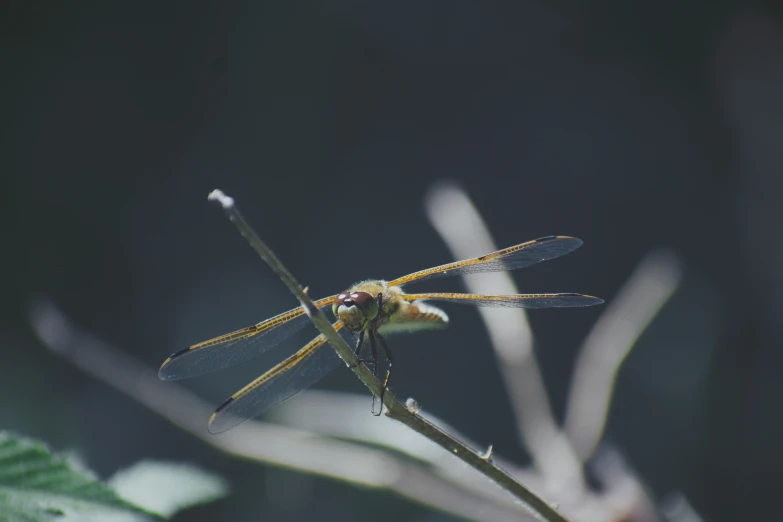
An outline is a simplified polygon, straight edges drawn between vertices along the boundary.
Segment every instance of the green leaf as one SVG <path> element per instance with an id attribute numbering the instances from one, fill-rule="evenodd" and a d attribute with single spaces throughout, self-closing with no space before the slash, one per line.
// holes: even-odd
<path id="1" fill-rule="evenodd" d="M 227 495 L 229 486 L 224 479 L 202 470 L 191 464 L 149 461 L 142 461 L 114 475 L 108 482 L 116 492 L 125 499 L 145 508 L 169 517 L 181 509 L 214 501 Z"/>
<path id="2" fill-rule="evenodd" d="M 55 455 L 42 443 L 0 431 L 0 522 L 37 522 L 81 520 L 112 520 L 133 521 L 154 519 L 160 517 L 121 498 L 110 488 L 103 484 L 90 472 L 79 468 L 67 459 Z"/>

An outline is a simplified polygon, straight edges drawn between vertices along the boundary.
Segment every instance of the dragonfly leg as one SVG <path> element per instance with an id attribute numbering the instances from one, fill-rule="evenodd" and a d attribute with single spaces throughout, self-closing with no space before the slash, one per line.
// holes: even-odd
<path id="1" fill-rule="evenodd" d="M 380 344 L 386 358 L 388 362 L 388 366 L 386 376 L 383 383 L 382 393 L 380 398 L 381 402 L 381 409 L 383 406 L 383 400 L 386 389 L 387 389 L 393 364 L 393 358 L 389 349 L 383 337 L 379 333 L 375 333 Z"/>
<path id="2" fill-rule="evenodd" d="M 369 336 L 371 351 L 371 359 L 367 362 L 373 362 L 373 375 L 377 378 L 378 357 L 376 344 L 375 339 L 376 341 L 376 335 L 371 328 L 368 332 Z"/>
<path id="3" fill-rule="evenodd" d="M 355 353 L 360 363 L 365 362 L 361 360 L 360 355 L 361 350 L 364 340 L 365 331 L 361 331 L 358 338 L 355 349 Z M 353 366 L 350 368 L 354 368 L 357 366 Z"/>
<path id="4" fill-rule="evenodd" d="M 364 340 L 365 331 L 361 331 L 359 335 L 355 349 L 355 353 L 357 357 L 360 355 L 361 350 Z"/>
<path id="5" fill-rule="evenodd" d="M 372 356 L 373 366 L 373 373 L 377 380 L 378 364 L 378 357 L 376 345 L 375 341 L 376 337 L 376 333 L 375 333 L 372 328 L 368 332 L 369 336 Z M 383 405 L 381 395 L 381 404 L 378 413 L 375 412 L 376 395 L 373 395 L 373 400 L 372 404 L 371 411 L 373 415 L 378 416 L 382 413 Z"/>

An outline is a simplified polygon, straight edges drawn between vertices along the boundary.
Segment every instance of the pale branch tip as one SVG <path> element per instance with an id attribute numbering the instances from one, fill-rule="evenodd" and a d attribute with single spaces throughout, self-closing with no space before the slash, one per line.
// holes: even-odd
<path id="1" fill-rule="evenodd" d="M 228 210 L 234 206 L 234 199 L 226 195 L 219 189 L 214 189 L 208 196 L 208 201 L 215 201 L 219 203 L 224 209 L 224 210 Z"/>
<path id="2" fill-rule="evenodd" d="M 520 500 L 524 506 L 539 518 L 547 522 L 569 522 L 566 518 L 550 505 L 505 471 L 499 467 L 491 460 L 485 460 L 479 453 L 462 443 L 419 415 L 412 412 L 388 390 L 383 395 L 383 404 L 387 409 L 388 416 L 404 424 L 452 453 Z M 364 364 L 360 364 L 353 350 L 332 326 L 303 290 L 294 277 L 277 257 L 264 243 L 242 216 L 233 199 L 217 189 L 210 194 L 209 200 L 218 201 L 225 210 L 227 215 L 250 245 L 280 278 L 298 300 L 315 326 L 324 336 L 332 347 L 364 384 L 377 396 L 381 394 L 382 385 Z"/>

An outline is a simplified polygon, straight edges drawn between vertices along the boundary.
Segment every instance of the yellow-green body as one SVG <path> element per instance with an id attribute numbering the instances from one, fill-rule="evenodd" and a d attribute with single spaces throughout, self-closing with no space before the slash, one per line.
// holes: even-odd
<path id="1" fill-rule="evenodd" d="M 405 293 L 399 286 L 390 286 L 386 280 L 367 280 L 355 284 L 347 291 L 336 296 L 333 312 L 337 318 L 343 321 L 349 329 L 355 332 L 366 330 L 372 321 L 377 318 L 377 331 L 382 334 L 387 334 L 418 331 L 443 328 L 448 324 L 448 316 L 440 309 L 420 301 L 408 301 L 404 299 Z M 369 306 L 361 306 L 354 304 L 347 306 L 340 304 L 341 300 L 362 293 L 368 294 L 375 300 L 380 293 L 380 308 Z"/>

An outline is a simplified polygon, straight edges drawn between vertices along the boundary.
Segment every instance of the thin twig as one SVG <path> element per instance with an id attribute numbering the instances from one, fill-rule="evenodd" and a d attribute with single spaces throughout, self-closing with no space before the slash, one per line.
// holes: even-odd
<path id="1" fill-rule="evenodd" d="M 640 336 L 676 289 L 681 279 L 682 270 L 678 258 L 669 250 L 656 250 L 646 255 L 631 276 L 601 315 L 584 342 L 577 359 L 568 400 L 565 419 L 565 431 L 572 443 L 579 458 L 584 461 L 590 457 L 601 440 L 613 393 L 617 373 L 622 363 Z"/>
<path id="2" fill-rule="evenodd" d="M 364 365 L 360 364 L 352 349 L 332 327 L 327 319 L 313 303 L 290 272 L 261 240 L 245 220 L 237 208 L 233 199 L 216 189 L 210 194 L 209 199 L 219 202 L 230 219 L 252 247 L 279 277 L 300 302 L 313 323 L 339 355 L 371 392 L 377 396 L 383 395 L 383 402 L 388 416 L 408 426 L 447 450 L 495 482 L 522 502 L 532 513 L 549 522 L 556 521 L 561 522 L 566 521 L 565 517 L 509 474 L 497 466 L 493 461 L 483 459 L 481 455 L 443 431 L 419 415 L 410 411 L 388 391 L 382 394 L 382 385 Z"/>
<path id="3" fill-rule="evenodd" d="M 536 468 L 551 485 L 553 490 L 559 490 L 578 496 L 585 488 L 581 466 L 569 442 L 555 420 L 534 351 L 534 337 L 524 309 L 478 309 L 486 326 L 515 416 L 521 443 L 528 451 Z M 498 249 L 483 219 L 465 191 L 453 183 L 442 183 L 431 188 L 427 198 L 426 208 L 429 219 L 446 244 L 455 259 L 467 259 Z M 464 275 L 463 279 L 469 292 L 489 294 L 515 294 L 520 293 L 508 271 L 491 273 Z"/>
<path id="4" fill-rule="evenodd" d="M 144 365 L 120 350 L 76 326 L 50 300 L 38 299 L 31 308 L 31 321 L 36 334 L 48 348 L 92 377 L 102 381 L 142 404 L 179 428 L 218 450 L 246 460 L 283 467 L 342 481 L 359 486 L 389 490 L 418 503 L 468 520 L 510 522 L 528 518 L 519 505 L 500 505 L 472 489 L 434 474 L 423 466 L 364 445 L 337 440 L 304 430 L 258 421 L 249 421 L 239 429 L 216 435 L 209 435 L 204 422 L 214 407 L 180 385 L 161 382 L 157 377 L 157 370 Z"/>

